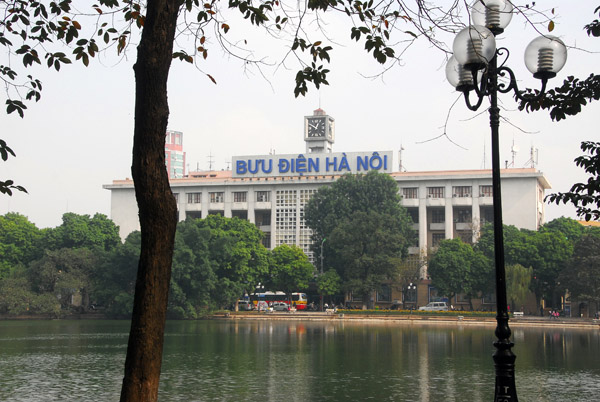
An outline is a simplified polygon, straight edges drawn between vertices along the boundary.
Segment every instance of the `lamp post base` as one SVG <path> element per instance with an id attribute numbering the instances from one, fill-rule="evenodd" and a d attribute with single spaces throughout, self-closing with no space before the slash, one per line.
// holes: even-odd
<path id="1" fill-rule="evenodd" d="M 509 339 L 495 341 L 494 345 L 497 349 L 493 356 L 493 359 L 495 363 L 496 377 L 495 384 L 495 391 L 494 402 L 516 402 L 518 401 L 515 382 L 515 364 L 516 356 L 513 354 L 511 349 L 514 345 Z"/>

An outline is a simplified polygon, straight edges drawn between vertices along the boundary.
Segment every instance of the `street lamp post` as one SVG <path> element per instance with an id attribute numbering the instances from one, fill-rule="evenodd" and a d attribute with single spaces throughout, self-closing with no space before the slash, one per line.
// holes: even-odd
<path id="1" fill-rule="evenodd" d="M 413 295 L 417 288 L 417 286 L 411 282 L 407 287 L 407 295 Z M 411 297 L 411 313 L 414 306 L 415 304 L 414 297 Z"/>
<path id="2" fill-rule="evenodd" d="M 324 262 L 323 249 L 324 242 L 326 241 L 326 238 L 324 237 L 321 242 L 320 255 L 320 275 L 322 276 L 324 272 L 323 266 Z M 322 293 L 321 292 L 320 299 L 320 311 L 323 311 L 323 300 L 324 298 Z"/>
<path id="3" fill-rule="evenodd" d="M 257 311 L 260 312 L 261 310 L 261 306 L 260 301 L 258 295 L 264 291 L 265 286 L 259 282 L 255 289 L 255 298 L 257 301 Z"/>
<path id="4" fill-rule="evenodd" d="M 535 78 L 541 79 L 541 89 L 537 95 L 525 95 L 518 87 L 513 71 L 504 65 L 508 58 L 509 53 L 506 48 L 496 48 L 495 37 L 503 32 L 512 17 L 513 6 L 509 0 L 476 0 L 470 8 L 473 24 L 457 34 L 453 44 L 453 54 L 446 67 L 446 75 L 448 80 L 458 91 L 463 92 L 467 107 L 473 111 L 478 110 L 484 98 L 489 96 L 490 102 L 489 110 L 492 144 L 492 176 L 494 223 L 495 267 L 497 321 L 494 359 L 496 371 L 495 401 L 517 401 L 515 382 L 515 361 L 516 357 L 512 351 L 513 344 L 510 339 L 509 317 L 507 303 L 501 199 L 499 141 L 499 110 L 497 102 L 497 92 L 507 93 L 512 90 L 518 99 L 538 100 L 544 96 L 547 80 L 554 77 L 566 62 L 566 47 L 560 39 L 546 35 L 533 40 L 528 46 L 525 52 L 525 64 Z M 473 90 L 478 100 L 473 104 L 468 97 Z M 504 60 L 498 66 L 498 56 L 505 56 Z M 499 82 L 498 77 L 505 78 Z"/>

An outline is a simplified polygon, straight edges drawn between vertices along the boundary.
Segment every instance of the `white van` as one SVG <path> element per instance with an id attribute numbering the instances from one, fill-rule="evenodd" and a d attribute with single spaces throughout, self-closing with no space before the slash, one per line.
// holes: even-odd
<path id="1" fill-rule="evenodd" d="M 420 307 L 419 310 L 424 311 L 449 311 L 448 306 L 446 302 L 431 302 L 424 306 Z"/>

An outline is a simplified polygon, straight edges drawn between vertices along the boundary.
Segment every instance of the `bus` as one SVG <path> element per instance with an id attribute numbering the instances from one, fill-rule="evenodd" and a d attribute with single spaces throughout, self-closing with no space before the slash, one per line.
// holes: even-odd
<path id="1" fill-rule="evenodd" d="M 294 307 L 298 310 L 305 310 L 307 307 L 307 295 L 304 293 L 293 292 L 291 296 L 291 303 L 288 299 L 287 295 L 283 292 L 279 291 L 275 292 L 268 291 L 263 293 L 256 293 L 250 294 L 250 299 L 253 309 L 258 309 L 258 302 L 265 302 L 269 306 L 276 302 L 282 302 L 288 304 L 289 307 L 294 308 Z"/>

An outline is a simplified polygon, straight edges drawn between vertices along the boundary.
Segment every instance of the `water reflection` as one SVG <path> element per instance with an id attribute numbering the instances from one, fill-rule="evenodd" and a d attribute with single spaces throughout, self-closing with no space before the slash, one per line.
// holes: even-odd
<path id="1" fill-rule="evenodd" d="M 353 323 L 334 320 L 328 322 L 234 321 L 202 321 L 168 322 L 160 394 L 160 401 L 232 401 L 243 400 L 288 401 L 337 401 L 358 400 L 434 402 L 444 400 L 485 401 L 492 399 L 494 376 L 492 359 L 493 327 L 444 325 Z M 103 401 L 118 400 L 129 324 L 117 321 L 53 321 L 49 322 L 0 322 L 0 371 L 3 375 L 0 401 Z M 517 385 L 520 399 L 530 401 L 595 400 L 600 370 L 596 362 L 600 351 L 599 330 L 513 328 L 517 361 Z"/>

